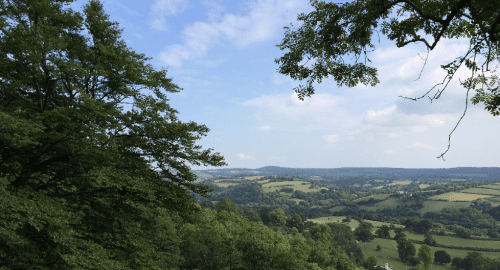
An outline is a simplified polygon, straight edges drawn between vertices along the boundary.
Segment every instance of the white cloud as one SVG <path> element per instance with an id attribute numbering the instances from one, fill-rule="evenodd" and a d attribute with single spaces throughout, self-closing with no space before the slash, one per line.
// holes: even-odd
<path id="1" fill-rule="evenodd" d="M 367 114 L 367 118 L 370 120 L 374 120 L 381 117 L 390 115 L 392 113 L 396 110 L 397 106 L 396 105 L 392 105 L 392 106 L 378 111 L 370 110 L 368 110 Z"/>
<path id="2" fill-rule="evenodd" d="M 254 157 L 249 155 L 246 155 L 242 153 L 239 153 L 237 154 L 240 159 L 254 159 Z"/>
<path id="3" fill-rule="evenodd" d="M 388 134 L 387 135 L 392 138 L 396 138 L 402 136 L 401 132 L 392 132 Z"/>
<path id="4" fill-rule="evenodd" d="M 394 154 L 394 151 L 392 150 L 386 150 L 382 151 L 385 152 L 383 153 L 389 155 Z"/>
<path id="5" fill-rule="evenodd" d="M 160 53 L 161 59 L 165 64 L 175 66 L 181 66 L 183 61 L 186 60 L 205 56 L 209 48 L 213 46 L 219 38 L 224 37 L 228 39 L 237 46 L 244 47 L 256 43 L 266 41 L 272 38 L 282 30 L 283 26 L 296 19 L 296 14 L 302 12 L 306 9 L 311 9 L 306 2 L 298 0 L 259 0 L 255 3 L 250 5 L 250 10 L 248 14 L 242 16 L 231 14 L 226 14 L 218 21 L 216 21 L 222 11 L 221 7 L 218 3 L 205 1 L 205 6 L 209 6 L 209 13 L 210 23 L 200 22 L 196 22 L 187 27 L 183 31 L 184 41 L 183 45 L 176 44 L 172 46 L 165 52 Z M 155 29 L 159 27 L 163 29 L 163 24 L 165 23 L 164 16 L 156 16 L 154 21 Z M 176 10 L 181 10 L 182 5 L 180 5 Z"/>
<path id="6" fill-rule="evenodd" d="M 408 146 L 408 148 L 417 149 L 434 149 L 433 147 L 427 144 L 425 144 L 418 142 L 417 142 L 413 143 L 414 144 Z"/>
<path id="7" fill-rule="evenodd" d="M 315 94 L 310 98 L 306 97 L 303 101 L 299 100 L 296 93 L 291 94 L 266 95 L 246 101 L 241 104 L 244 106 L 254 106 L 268 109 L 272 111 L 286 116 L 295 116 L 313 113 L 328 112 L 333 112 L 337 107 L 336 105 L 340 103 L 344 99 L 327 94 Z"/>
<path id="8" fill-rule="evenodd" d="M 323 136 L 323 138 L 326 142 L 330 143 L 334 143 L 339 141 L 340 140 L 340 136 L 336 134 L 331 134 Z"/>
<path id="9" fill-rule="evenodd" d="M 207 8 L 207 16 L 210 21 L 214 21 L 218 19 L 219 19 L 220 15 L 225 9 L 220 3 L 221 3 L 221 0 L 202 0 L 202 4 Z"/>
<path id="10" fill-rule="evenodd" d="M 171 16 L 176 15 L 182 12 L 187 8 L 188 4 L 188 0 L 156 0 L 152 6 L 149 14 L 150 20 L 150 24 L 152 28 L 158 30 L 163 31 L 167 30 L 166 23 L 166 16 Z"/>
<path id="11" fill-rule="evenodd" d="M 426 130 L 428 128 L 425 126 L 416 126 L 411 129 L 415 132 L 422 132 Z"/>
<path id="12" fill-rule="evenodd" d="M 272 129 L 272 127 L 268 125 L 264 125 L 266 126 L 262 126 L 261 125 L 260 130 L 267 131 Z"/>

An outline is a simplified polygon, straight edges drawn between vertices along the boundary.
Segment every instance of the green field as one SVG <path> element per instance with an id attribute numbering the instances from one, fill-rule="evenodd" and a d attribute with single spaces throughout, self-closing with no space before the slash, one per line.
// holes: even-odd
<path id="1" fill-rule="evenodd" d="M 358 242 L 360 246 L 366 259 L 370 255 L 374 255 L 378 260 L 378 265 L 384 266 L 386 261 L 393 270 L 407 269 L 411 267 L 401 262 L 398 256 L 397 245 L 395 240 L 375 238 L 371 243 Z M 465 250 L 451 249 L 435 247 L 431 247 L 432 253 L 439 250 L 445 250 L 452 258 L 457 257 L 464 258 L 471 251 Z M 485 252 L 481 251 L 480 253 L 487 257 L 496 259 L 500 256 L 498 252 Z M 450 264 L 442 266 L 433 264 L 431 267 L 432 270 L 450 270 Z M 380 245 L 382 249 L 380 251 L 376 251 L 376 245 Z M 419 247 L 420 249 L 421 244 L 414 244 L 418 252 Z"/>
<path id="2" fill-rule="evenodd" d="M 322 189 L 328 189 L 326 188 L 321 188 L 310 189 L 311 185 L 311 183 L 310 182 L 300 181 L 284 181 L 282 182 L 276 182 L 266 183 L 262 185 L 263 192 L 267 193 L 268 192 L 273 192 L 277 190 L 279 190 L 284 187 L 289 188 L 293 188 L 294 191 L 297 190 L 305 192 L 317 192 L 321 190 Z"/>
<path id="3" fill-rule="evenodd" d="M 475 194 L 456 192 L 449 192 L 442 194 L 433 196 L 428 199 L 432 200 L 436 200 L 457 201 L 471 201 L 482 198 L 486 198 L 493 197 L 490 195 Z"/>
<path id="4" fill-rule="evenodd" d="M 353 200 L 353 202 L 367 201 L 371 198 L 375 199 L 376 200 L 384 200 L 388 198 L 389 198 L 390 194 L 375 194 L 370 196 L 357 199 Z"/>
<path id="5" fill-rule="evenodd" d="M 465 239 L 452 236 L 445 236 L 433 235 L 433 237 L 436 241 L 437 245 L 438 244 L 455 247 L 476 248 L 500 249 L 500 241 L 481 240 L 473 239 Z M 416 234 L 409 232 L 405 232 L 408 238 L 412 240 L 423 241 L 424 239 L 424 235 Z M 500 251 L 499 254 L 500 257 Z"/>
<path id="6" fill-rule="evenodd" d="M 479 194 L 494 195 L 499 196 L 500 194 L 500 190 L 496 189 L 475 188 L 470 188 L 468 189 L 462 190 L 460 191 L 466 193 Z"/>
<path id="7" fill-rule="evenodd" d="M 376 203 L 372 205 L 366 206 L 368 205 L 364 205 L 358 206 L 362 209 L 374 211 L 378 209 L 391 208 L 395 208 L 402 203 L 400 201 L 398 198 L 390 197 L 383 201 Z"/>
<path id="8" fill-rule="evenodd" d="M 468 202 L 450 201 L 424 201 L 423 203 L 424 207 L 423 208 L 418 210 L 419 213 L 424 214 L 428 212 L 436 212 L 447 207 L 450 208 L 464 208 L 468 207 L 472 203 Z"/>
<path id="9" fill-rule="evenodd" d="M 490 184 L 479 186 L 480 188 L 484 188 L 491 189 L 500 190 L 500 183 L 493 183 L 495 184 Z"/>
<path id="10" fill-rule="evenodd" d="M 342 220 L 346 217 L 344 216 L 326 216 L 328 217 L 323 217 L 312 219 L 309 220 L 316 223 L 324 223 L 335 222 L 342 223 Z M 375 228 L 374 229 L 375 231 L 377 227 L 382 227 L 380 226 L 385 225 L 390 226 L 391 224 L 392 223 L 369 220 L 363 220 L 366 222 L 372 223 Z M 350 223 L 344 223 L 349 226 L 354 230 L 359 224 L 360 223 L 356 220 L 352 219 Z M 404 226 L 399 224 L 394 224 L 395 227 L 400 228 L 404 228 Z"/>

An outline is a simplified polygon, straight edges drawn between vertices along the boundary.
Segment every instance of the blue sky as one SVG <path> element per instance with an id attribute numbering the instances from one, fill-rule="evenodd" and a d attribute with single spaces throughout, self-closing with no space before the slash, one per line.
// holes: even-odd
<path id="1" fill-rule="evenodd" d="M 274 46 L 282 41 L 285 27 L 293 23 L 296 30 L 300 25 L 296 15 L 314 10 L 308 0 L 262 0 L 240 1 L 214 0 L 103 0 L 104 9 L 123 31 L 122 38 L 131 49 L 154 59 L 148 61 L 158 70 L 168 67 L 167 77 L 185 90 L 168 96 L 172 107 L 179 111 L 179 120 L 205 124 L 211 131 L 198 144 L 222 154 L 229 165 L 224 168 L 257 168 L 265 166 L 276 166 L 301 168 L 377 167 L 418 168 L 495 167 L 500 165 L 498 132 L 500 128 L 500 120 L 484 110 L 484 105 L 469 105 L 466 115 L 452 135 L 451 148 L 445 156 L 446 161 L 436 158 L 448 148 L 448 136 L 464 112 L 466 90 L 459 85 L 458 79 L 470 77 L 468 69 L 462 68 L 439 99 L 432 102 L 427 98 L 416 101 L 405 100 L 397 96 L 419 97 L 444 78 L 445 73 L 440 67 L 464 53 L 468 46 L 467 40 L 443 40 L 431 53 L 420 79 L 416 80 L 424 63 L 425 45 L 419 44 L 398 48 L 384 36 L 380 36 L 381 42 L 375 41 L 376 50 L 368 55 L 374 67 L 378 68 L 380 83 L 375 87 L 360 85 L 353 88 L 339 87 L 332 78 L 324 79 L 322 84 L 315 84 L 316 94 L 302 102 L 296 96 L 292 89 L 300 83 L 276 72 L 279 66 L 273 60 L 287 53 Z M 78 12 L 87 1 L 78 0 L 68 6 Z M 193 169 L 209 169 L 212 167 L 192 166 Z M 469 99 L 475 94 L 470 91 Z"/>

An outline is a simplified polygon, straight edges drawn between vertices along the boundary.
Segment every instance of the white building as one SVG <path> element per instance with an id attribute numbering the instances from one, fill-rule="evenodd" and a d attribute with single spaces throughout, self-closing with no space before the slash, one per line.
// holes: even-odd
<path id="1" fill-rule="evenodd" d="M 393 269 L 389 267 L 388 262 L 386 262 L 385 267 L 386 270 L 391 270 Z"/>

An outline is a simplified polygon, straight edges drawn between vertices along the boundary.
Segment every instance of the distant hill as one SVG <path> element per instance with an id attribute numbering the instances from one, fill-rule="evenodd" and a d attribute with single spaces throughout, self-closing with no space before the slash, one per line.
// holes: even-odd
<path id="1" fill-rule="evenodd" d="M 463 179 L 467 181 L 487 181 L 500 180 L 500 167 L 465 167 L 451 168 L 429 169 L 412 169 L 396 168 L 374 167 L 352 167 L 325 169 L 319 168 L 291 168 L 272 166 L 268 166 L 255 169 L 241 168 L 206 170 L 192 170 L 200 179 L 223 177 L 253 176 L 272 175 L 303 177 L 318 176 L 330 178 L 338 178 L 336 179 L 358 177 L 377 177 L 383 179 L 399 179 L 403 178 L 408 179 L 426 178 L 431 179 Z"/>

